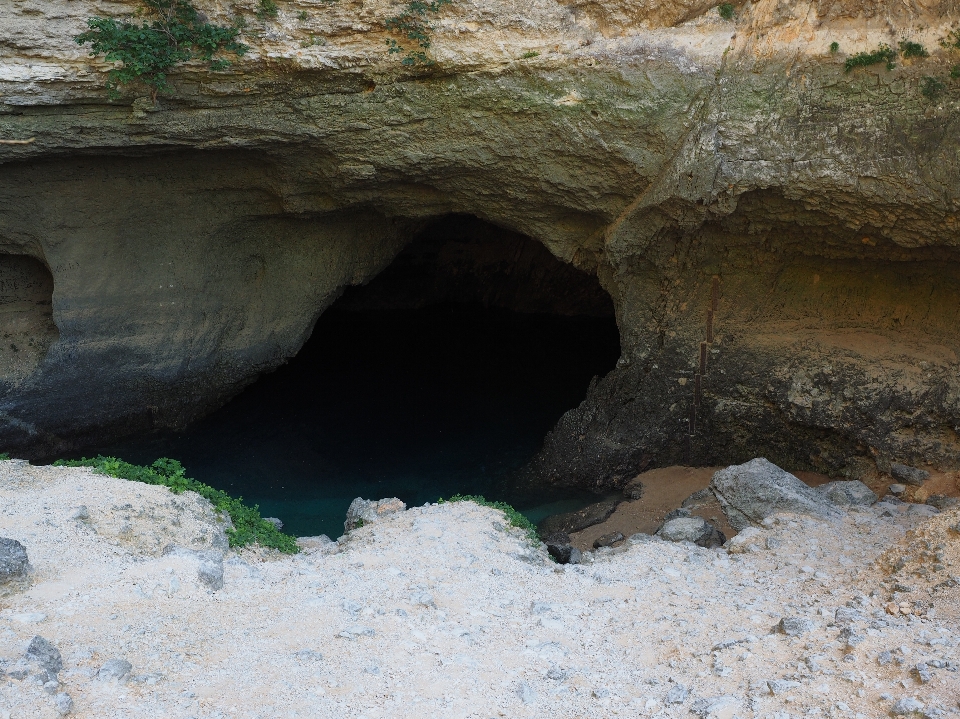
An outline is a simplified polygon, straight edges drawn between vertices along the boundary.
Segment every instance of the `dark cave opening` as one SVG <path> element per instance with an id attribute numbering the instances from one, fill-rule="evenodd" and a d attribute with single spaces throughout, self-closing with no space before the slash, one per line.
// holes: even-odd
<path id="1" fill-rule="evenodd" d="M 396 496 L 413 506 L 458 493 L 504 499 L 501 481 L 524 465 L 540 448 L 544 437 L 564 413 L 580 404 L 592 379 L 613 369 L 620 355 L 619 338 L 612 302 L 595 278 L 555 258 L 538 242 L 469 216 L 449 216 L 430 225 L 379 275 L 364 286 L 350 287 L 318 320 L 308 341 L 289 363 L 261 379 L 221 409 L 180 433 L 139 439 L 99 450 L 141 464 L 163 455 L 180 459 L 192 477 L 260 505 L 262 514 L 282 518 L 285 531 L 301 536 L 341 533 L 346 509 L 353 497 L 376 498 Z M 596 500 L 596 496 L 570 493 L 538 498 L 536 505 L 520 506 L 534 520 Z"/>

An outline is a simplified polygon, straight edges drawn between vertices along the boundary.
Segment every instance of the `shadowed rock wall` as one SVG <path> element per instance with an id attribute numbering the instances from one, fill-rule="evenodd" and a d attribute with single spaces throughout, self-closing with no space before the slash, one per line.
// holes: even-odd
<path id="1" fill-rule="evenodd" d="M 952 1 L 925 8 L 843 2 L 811 6 L 771 0 L 740 6 L 729 24 L 703 5 L 642 2 L 513 5 L 502 1 L 452 7 L 436 21 L 433 67 L 404 68 L 382 52 L 388 4 L 372 2 L 359 25 L 346 22 L 357 8 L 306 3 L 317 15 L 302 25 L 293 12 L 259 23 L 250 56 L 228 73 L 214 75 L 190 66 L 172 76 L 173 92 L 153 105 L 134 88 L 118 103 L 103 99 L 103 64 L 86 59 L 68 41 L 96 4 L 23 2 L 0 13 L 13 32 L 0 48 L 8 61 L 0 75 L 0 138 L 36 138 L 30 145 L 0 146 L 0 252 L 37 258 L 53 276 L 52 328 L 36 329 L 30 370 L 4 369 L 0 387 L 0 445 L 19 451 L 56 453 L 88 440 L 158 426 L 178 426 L 204 413 L 296 352 L 318 315 L 344 287 L 374 277 L 430 220 L 464 213 L 541 242 L 554 256 L 598 277 L 615 306 L 624 350 L 618 369 L 594 384 L 583 404 L 564 418 L 522 481 L 613 488 L 646 467 L 677 461 L 723 463 L 763 454 L 784 464 L 850 474 L 895 460 L 960 465 L 957 308 L 960 271 L 960 85 L 950 82 L 935 99 L 921 93 L 923 77 L 948 77 L 957 53 L 938 45 L 958 16 Z M 908 35 L 927 44 L 930 57 L 844 72 L 844 57 Z M 692 440 L 688 425 L 714 279 L 720 291 Z M 322 20 L 329 25 L 328 45 L 303 44 Z"/>

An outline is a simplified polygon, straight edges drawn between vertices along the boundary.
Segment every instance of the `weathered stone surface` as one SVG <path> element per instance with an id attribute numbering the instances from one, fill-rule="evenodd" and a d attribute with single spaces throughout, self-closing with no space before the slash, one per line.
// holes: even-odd
<path id="1" fill-rule="evenodd" d="M 742 529 L 751 524 L 758 524 L 765 518 L 778 512 L 787 512 L 810 515 L 824 519 L 835 519 L 841 516 L 839 509 L 828 499 L 806 485 L 797 478 L 763 458 L 758 458 L 744 464 L 728 467 L 715 473 L 710 486 L 727 515 L 731 525 L 738 529 Z"/>
<path id="2" fill-rule="evenodd" d="M 837 505 L 845 507 L 854 506 L 869 506 L 875 503 L 878 499 L 877 495 L 861 481 L 857 480 L 835 481 L 818 486 L 814 489 Z"/>
<path id="3" fill-rule="evenodd" d="M 0 592 L 17 588 L 25 584 L 28 579 L 30 567 L 28 555 L 23 544 L 13 539 L 0 537 Z"/>
<path id="4" fill-rule="evenodd" d="M 615 302 L 622 339 L 622 360 L 554 430 L 520 484 L 619 489 L 644 468 L 686 460 L 687 414 L 715 276 L 720 287 L 690 463 L 727 464 L 762 454 L 785 466 L 833 471 L 868 458 L 960 466 L 960 444 L 948 430 L 960 422 L 960 257 L 956 87 L 934 102 L 919 93 L 923 76 L 947 77 L 952 59 L 937 43 L 959 19 L 955 5 L 852 2 L 742 6 L 730 23 L 700 0 L 517 4 L 496 0 L 444 8 L 436 22 L 432 66 L 405 67 L 384 50 L 385 22 L 397 9 L 385 0 L 363 5 L 325 4 L 302 23 L 285 11 L 275 20 L 256 19 L 248 2 L 233 9 L 248 16 L 250 54 L 223 74 L 188 66 L 171 72 L 171 93 L 152 105 L 143 87 L 130 88 L 118 102 L 104 99 L 105 63 L 71 40 L 97 12 L 127 16 L 140 6 L 132 2 L 27 0 L 0 4 L 0 140 L 35 140 L 27 145 L 0 145 L 0 284 L 0 311 L 12 320 L 0 346 L 0 447 L 48 456 L 126 433 L 185 425 L 296 353 L 319 315 L 347 285 L 362 283 L 383 269 L 425 223 L 452 213 L 466 213 L 540 241 L 556 256 L 598 277 Z M 932 55 L 906 66 L 843 72 L 844 54 L 873 49 L 891 31 L 924 43 Z M 227 8 L 197 0 L 212 20 L 227 21 Z M 834 56 L 825 50 L 834 39 L 844 50 Z"/>
<path id="5" fill-rule="evenodd" d="M 593 525 L 598 524 L 608 519 L 616 508 L 618 501 L 611 500 L 592 504 L 578 511 L 549 516 L 542 520 L 537 527 L 541 536 L 545 536 L 560 532 L 567 534 L 575 533 Z"/>
<path id="6" fill-rule="evenodd" d="M 704 547 L 715 547 L 722 546 L 726 541 L 724 534 L 700 517 L 680 517 L 669 519 L 657 532 L 657 536 L 669 541 L 679 542 L 688 541 Z"/>
<path id="7" fill-rule="evenodd" d="M 406 510 L 406 504 L 397 498 L 392 498 L 376 500 L 367 500 L 357 497 L 351 503 L 348 509 L 344 526 L 345 531 L 347 532 L 367 524 L 373 523 L 385 516 Z"/>
<path id="8" fill-rule="evenodd" d="M 916 486 L 922 486 L 924 482 L 930 477 L 929 471 L 897 463 L 891 463 L 890 472 L 894 479 L 904 483 Z"/>

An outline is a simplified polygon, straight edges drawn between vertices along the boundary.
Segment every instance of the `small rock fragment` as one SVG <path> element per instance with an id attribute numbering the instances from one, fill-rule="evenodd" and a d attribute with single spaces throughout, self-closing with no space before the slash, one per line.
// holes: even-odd
<path id="1" fill-rule="evenodd" d="M 847 481 L 834 481 L 819 486 L 814 489 L 837 505 L 845 507 L 860 506 L 870 506 L 877 502 L 878 497 L 869 487 L 859 480 L 851 480 Z"/>
<path id="2" fill-rule="evenodd" d="M 97 674 L 99 680 L 109 680 L 113 679 L 121 681 L 128 676 L 132 669 L 131 663 L 123 659 L 115 658 L 109 660 L 102 665 Z"/>
<path id="3" fill-rule="evenodd" d="M 62 657 L 58 649 L 51 643 L 47 640 L 39 636 L 34 636 L 29 645 L 24 655 L 27 660 L 34 662 L 50 673 L 55 674 L 61 671 L 63 667 Z"/>
<path id="4" fill-rule="evenodd" d="M 626 500 L 637 500 L 642 498 L 644 491 L 644 485 L 639 479 L 635 479 L 626 485 L 623 490 L 623 495 Z"/>
<path id="5" fill-rule="evenodd" d="M 525 682 L 521 682 L 517 689 L 517 695 L 524 704 L 535 704 L 537 699 L 535 691 Z"/>
<path id="6" fill-rule="evenodd" d="M 779 631 L 789 636 L 799 636 L 813 630 L 815 626 L 813 621 L 809 619 L 800 617 L 787 617 L 782 618 L 778 626 Z"/>
<path id="7" fill-rule="evenodd" d="M 59 693 L 54 698 L 54 707 L 60 716 L 65 716 L 70 714 L 74 708 L 74 704 L 72 698 L 66 693 Z"/>
<path id="8" fill-rule="evenodd" d="M 72 520 L 81 521 L 90 521 L 90 514 L 88 508 L 84 505 L 80 505 L 73 511 L 70 517 Z"/>
<path id="9" fill-rule="evenodd" d="M 603 535 L 594 541 L 593 545 L 595 549 L 603 547 L 609 547 L 624 540 L 624 535 L 620 531 Z"/>
<path id="10" fill-rule="evenodd" d="M 0 537 L 0 587 L 6 584 L 18 583 L 22 582 L 27 578 L 30 566 L 28 557 L 25 547 L 18 540 Z"/>
<path id="11" fill-rule="evenodd" d="M 888 487 L 888 492 L 895 497 L 898 497 L 903 494 L 906 490 L 906 486 L 903 484 L 896 483 L 892 484 Z"/>
<path id="12" fill-rule="evenodd" d="M 890 713 L 895 716 L 907 716 L 921 711 L 925 705 L 921 702 L 911 697 L 904 697 L 897 701 L 890 710 Z"/>
<path id="13" fill-rule="evenodd" d="M 922 662 L 916 664 L 912 672 L 914 675 L 921 683 L 926 684 L 932 680 L 932 675 L 926 663 Z"/>
<path id="14" fill-rule="evenodd" d="M 793 689 L 795 689 L 801 686 L 799 682 L 787 680 L 768 680 L 767 685 L 771 694 L 775 696 L 779 696 Z"/>
<path id="15" fill-rule="evenodd" d="M 262 519 L 271 524 L 278 530 L 282 530 L 284 525 L 283 521 L 281 519 L 274 517 L 266 517 Z"/>
<path id="16" fill-rule="evenodd" d="M 222 559 L 218 561 L 211 558 L 203 558 L 199 564 L 197 572 L 199 581 L 210 590 L 215 591 L 223 588 L 224 584 L 224 569 Z"/>
<path id="17" fill-rule="evenodd" d="M 891 475 L 898 481 L 916 486 L 922 486 L 924 482 L 928 479 L 930 475 L 928 471 L 910 466 L 897 463 L 891 463 Z"/>
<path id="18" fill-rule="evenodd" d="M 689 690 L 684 684 L 675 684 L 667 693 L 665 700 L 665 704 L 680 704 L 684 702 L 689 695 Z"/>

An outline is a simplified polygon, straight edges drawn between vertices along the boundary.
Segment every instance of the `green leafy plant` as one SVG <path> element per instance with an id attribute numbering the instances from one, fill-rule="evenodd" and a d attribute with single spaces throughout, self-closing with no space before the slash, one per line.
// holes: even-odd
<path id="1" fill-rule="evenodd" d="M 905 58 L 924 58 L 929 56 L 929 54 L 922 44 L 907 40 L 898 42 L 901 55 Z"/>
<path id="2" fill-rule="evenodd" d="M 176 460 L 165 458 L 158 459 L 150 466 L 134 465 L 113 457 L 98 456 L 92 459 L 85 458 L 78 460 L 58 460 L 53 466 L 76 467 L 89 467 L 100 473 L 121 479 L 168 487 L 175 495 L 191 490 L 211 502 L 216 510 L 229 514 L 233 527 L 227 531 L 230 546 L 237 547 L 255 543 L 291 554 L 299 552 L 295 537 L 279 532 L 275 525 L 262 519 L 257 505 L 251 506 L 244 504 L 241 498 L 234 498 L 224 492 L 186 476 L 184 467 Z"/>
<path id="3" fill-rule="evenodd" d="M 894 62 L 897 58 L 897 51 L 885 44 L 880 44 L 877 49 L 873 53 L 861 52 L 847 58 L 844 65 L 845 72 L 850 72 L 857 68 L 870 66 L 881 63 L 886 63 L 887 70 L 891 70 L 895 66 Z"/>
<path id="4" fill-rule="evenodd" d="M 529 59 L 534 58 L 540 56 L 540 51 L 528 51 L 521 54 L 521 59 Z"/>
<path id="5" fill-rule="evenodd" d="M 435 62 L 427 56 L 427 51 L 431 46 L 430 32 L 432 28 L 428 19 L 428 14 L 436 14 L 445 5 L 451 4 L 453 0 L 411 0 L 402 13 L 385 21 L 386 29 L 403 37 L 403 41 L 393 38 L 386 39 L 389 54 L 403 54 L 402 64 L 410 66 L 420 64 L 431 65 Z M 413 48 L 402 41 L 415 43 Z"/>
<path id="6" fill-rule="evenodd" d="M 308 20 L 309 16 L 307 12 L 305 11 L 299 11 L 297 15 L 298 20 L 303 21 L 304 21 Z"/>
<path id="7" fill-rule="evenodd" d="M 140 81 L 147 85 L 154 101 L 158 92 L 168 91 L 167 76 L 171 69 L 180 64 L 192 60 L 209 62 L 209 69 L 216 71 L 225 69 L 230 63 L 220 56 L 227 52 L 241 57 L 249 48 L 237 40 L 241 30 L 240 25 L 222 26 L 210 24 L 197 10 L 189 0 L 143 0 L 146 7 L 144 12 L 150 19 L 142 24 L 102 17 L 89 18 L 87 22 L 89 30 L 73 38 L 80 45 L 91 44 L 91 56 L 105 55 L 105 60 L 121 64 L 109 72 L 107 86 L 110 97 L 116 100 L 121 86 Z"/>
<path id="8" fill-rule="evenodd" d="M 12 459 L 11 458 L 9 454 L 10 453 L 4 452 L 0 454 L 0 461 L 4 461 Z"/>
<path id="9" fill-rule="evenodd" d="M 465 502 L 470 501 L 482 506 L 494 508 L 502 512 L 510 525 L 524 531 L 531 542 L 540 543 L 536 528 L 527 518 L 508 503 L 488 500 L 480 495 L 463 495 L 457 494 L 447 499 L 439 499 L 438 504 L 449 502 Z"/>
<path id="10" fill-rule="evenodd" d="M 946 89 L 946 85 L 935 77 L 928 76 L 921 78 L 920 85 L 921 94 L 929 100 L 936 100 Z"/>
<path id="11" fill-rule="evenodd" d="M 839 43 L 835 41 L 830 44 L 829 49 L 830 53 L 832 54 L 836 54 L 839 50 Z"/>
<path id="12" fill-rule="evenodd" d="M 275 18 L 278 16 L 279 9 L 274 0 L 258 0 L 257 9 L 255 13 L 259 19 L 264 20 Z"/>
<path id="13" fill-rule="evenodd" d="M 729 3 L 722 3 L 717 7 L 718 13 L 722 19 L 727 20 L 733 19 L 735 13 L 735 9 L 733 4 Z"/>
<path id="14" fill-rule="evenodd" d="M 952 68 L 950 74 L 951 78 L 956 79 L 960 78 L 960 65 L 957 65 Z"/>

